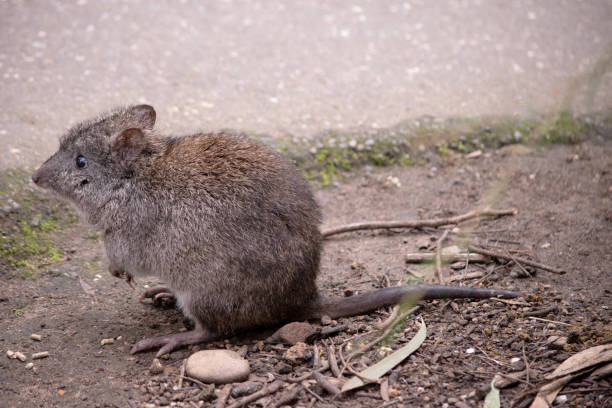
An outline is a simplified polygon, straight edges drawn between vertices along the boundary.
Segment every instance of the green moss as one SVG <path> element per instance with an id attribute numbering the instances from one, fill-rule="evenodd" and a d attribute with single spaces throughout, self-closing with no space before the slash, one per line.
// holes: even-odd
<path id="1" fill-rule="evenodd" d="M 341 179 L 346 172 L 367 165 L 380 167 L 398 164 L 402 166 L 415 165 L 427 165 L 432 151 L 444 158 L 455 153 L 465 154 L 478 150 L 495 149 L 507 145 L 521 143 L 525 144 L 540 143 L 576 143 L 596 129 L 605 137 L 611 134 L 612 120 L 612 112 L 606 112 L 595 117 L 576 117 L 567 111 L 557 114 L 532 118 L 503 117 L 499 118 L 454 118 L 441 122 L 428 118 L 403 122 L 394 127 L 361 134 L 353 132 L 344 134 L 340 132 L 329 132 L 317 139 L 317 146 L 301 147 L 294 144 L 281 149 L 293 159 L 302 171 L 305 177 L 321 186 L 328 186 L 336 179 Z"/>
<path id="2" fill-rule="evenodd" d="M 12 313 L 13 313 L 15 317 L 22 317 L 25 311 L 29 306 L 30 305 L 26 305 L 25 307 L 12 309 Z"/>
<path id="3" fill-rule="evenodd" d="M 585 120 L 574 117 L 570 112 L 564 111 L 559 114 L 555 121 L 551 124 L 549 128 L 545 129 L 540 139 L 543 143 L 560 144 L 575 144 L 581 141 L 581 139 L 585 137 L 591 129 L 591 126 Z"/>
<path id="4" fill-rule="evenodd" d="M 52 239 L 56 232 L 70 224 L 77 218 L 74 212 L 66 205 L 50 197 L 28 184 L 29 173 L 22 171 L 10 170 L 0 174 L 0 204 L 8 203 L 9 208 L 0 213 L 0 271 L 8 269 L 11 276 L 20 276 L 24 278 L 36 277 L 41 265 L 58 262 L 63 259 L 63 255 Z"/>

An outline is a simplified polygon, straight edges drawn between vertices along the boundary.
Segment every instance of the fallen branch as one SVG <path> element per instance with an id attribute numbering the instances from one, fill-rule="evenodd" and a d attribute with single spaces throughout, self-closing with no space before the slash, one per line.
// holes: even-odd
<path id="1" fill-rule="evenodd" d="M 321 231 L 322 236 L 326 238 L 333 235 L 359 230 L 385 229 L 400 228 L 412 228 L 437 227 L 446 225 L 455 224 L 471 219 L 484 216 L 494 216 L 517 215 L 517 209 L 499 210 L 493 210 L 486 208 L 482 210 L 475 210 L 458 216 L 445 218 L 437 218 L 421 220 L 407 220 L 401 221 L 397 220 L 391 221 L 375 221 L 349 224 L 328 229 Z"/>
<path id="2" fill-rule="evenodd" d="M 442 246 L 443 241 L 445 240 L 450 230 L 446 229 L 436 243 L 436 257 L 435 257 L 437 277 L 440 285 L 444 285 L 444 280 L 442 270 L 442 262 L 441 258 Z"/>
<path id="3" fill-rule="evenodd" d="M 232 404 L 226 408 L 239 408 L 259 399 L 270 394 L 277 392 L 282 386 L 284 382 L 276 381 L 271 384 L 263 388 L 263 389 L 243 398 Z"/>
<path id="4" fill-rule="evenodd" d="M 566 271 L 559 269 L 537 262 L 518 257 L 513 257 L 506 254 L 500 252 L 487 249 L 472 245 L 469 245 L 468 248 L 470 251 L 509 261 L 513 261 L 516 263 L 520 263 L 534 267 L 543 270 L 558 274 L 563 274 L 567 273 Z"/>

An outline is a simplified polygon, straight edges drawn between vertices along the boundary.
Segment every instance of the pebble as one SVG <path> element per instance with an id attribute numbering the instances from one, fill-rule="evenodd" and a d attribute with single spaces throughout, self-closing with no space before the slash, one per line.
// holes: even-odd
<path id="1" fill-rule="evenodd" d="M 248 361 L 240 357 L 239 353 L 229 350 L 203 350 L 195 353 L 188 358 L 185 369 L 186 374 L 201 381 L 208 383 L 222 384 L 234 382 L 241 382 L 246 380 L 250 373 L 250 367 Z"/>
<path id="2" fill-rule="evenodd" d="M 306 361 L 311 359 L 313 355 L 312 351 L 308 345 L 304 343 L 300 342 L 294 345 L 287 350 L 283 358 L 290 363 L 295 365 L 300 364 Z"/>
<path id="3" fill-rule="evenodd" d="M 41 341 L 42 339 L 41 335 L 33 333 L 32 335 L 31 333 L 30 339 L 37 341 Z"/>
<path id="4" fill-rule="evenodd" d="M 150 374 L 154 375 L 161 374 L 164 370 L 163 366 L 160 361 L 159 359 L 155 358 L 152 363 L 149 369 Z"/>
<path id="5" fill-rule="evenodd" d="M 567 337 L 561 336 L 550 336 L 547 340 L 547 341 L 549 348 L 554 349 L 563 349 L 564 347 L 568 342 L 568 341 Z"/>
<path id="6" fill-rule="evenodd" d="M 293 322 L 283 326 L 279 330 L 279 334 L 281 341 L 287 344 L 295 345 L 300 342 L 304 343 L 307 337 L 308 337 L 316 331 L 313 326 L 306 322 Z"/>
<path id="7" fill-rule="evenodd" d="M 33 353 L 32 355 L 32 359 L 40 359 L 45 358 L 49 356 L 49 352 L 48 351 L 44 351 L 44 352 Z"/>
<path id="8" fill-rule="evenodd" d="M 326 315 L 323 315 L 321 318 L 321 325 L 328 325 L 332 324 L 333 321 L 330 316 Z"/>

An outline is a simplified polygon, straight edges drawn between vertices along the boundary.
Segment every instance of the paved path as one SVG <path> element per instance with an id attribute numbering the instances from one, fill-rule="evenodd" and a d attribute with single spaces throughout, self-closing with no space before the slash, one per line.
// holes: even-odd
<path id="1" fill-rule="evenodd" d="M 612 106 L 612 77 L 611 72 L 612 4 L 610 0 L 566 1 L 559 0 L 379 1 L 282 1 L 96 1 L 90 0 L 56 1 L 46 0 L 0 1 L 0 167 L 34 164 L 56 148 L 58 135 L 71 123 L 117 104 L 147 102 L 157 107 L 159 128 L 183 132 L 197 129 L 234 128 L 267 133 L 273 137 L 309 138 L 324 129 L 384 127 L 419 115 L 450 116 L 476 116 L 486 114 L 523 114 L 560 109 L 564 97 L 574 109 L 589 110 Z"/>

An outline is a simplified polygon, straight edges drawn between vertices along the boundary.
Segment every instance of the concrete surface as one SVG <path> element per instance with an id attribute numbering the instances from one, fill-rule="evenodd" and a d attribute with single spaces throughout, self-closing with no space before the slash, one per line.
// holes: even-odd
<path id="1" fill-rule="evenodd" d="M 146 1 L 142 0 L 0 1 L 0 167 L 35 165 L 57 148 L 57 138 L 70 124 L 118 104 L 145 102 L 157 107 L 159 129 L 183 132 L 229 128 L 267 133 L 272 137 L 310 138 L 325 129 L 364 129 L 387 126 L 425 114 L 439 117 L 519 114 L 524 115 L 570 107 L 577 111 L 596 110 L 612 106 L 612 0 L 569 1 L 553 0 L 378 1 Z"/>

